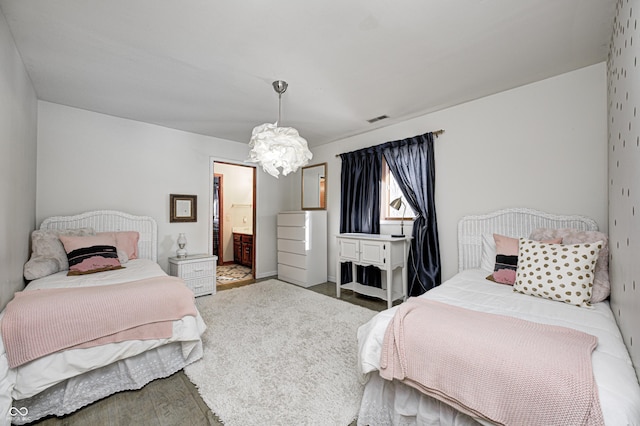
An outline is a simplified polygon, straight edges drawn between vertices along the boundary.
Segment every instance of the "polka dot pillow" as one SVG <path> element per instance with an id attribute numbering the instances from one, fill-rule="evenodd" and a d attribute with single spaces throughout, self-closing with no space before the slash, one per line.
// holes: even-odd
<path id="1" fill-rule="evenodd" d="M 519 255 L 514 290 L 521 293 L 580 306 L 589 306 L 594 278 L 594 271 L 599 252 L 602 247 L 602 242 L 579 244 L 552 244 L 524 239 L 519 239 Z"/>

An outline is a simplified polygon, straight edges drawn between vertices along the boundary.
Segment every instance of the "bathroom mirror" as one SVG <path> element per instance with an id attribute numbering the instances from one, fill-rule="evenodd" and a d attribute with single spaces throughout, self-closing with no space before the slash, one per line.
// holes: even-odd
<path id="1" fill-rule="evenodd" d="M 302 210 L 322 210 L 326 209 L 326 174 L 327 164 L 325 163 L 303 167 L 301 176 L 302 200 Z"/>

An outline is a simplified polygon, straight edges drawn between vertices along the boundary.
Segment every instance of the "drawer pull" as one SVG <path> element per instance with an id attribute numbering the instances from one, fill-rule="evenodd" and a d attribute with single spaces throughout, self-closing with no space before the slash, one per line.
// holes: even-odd
<path id="1" fill-rule="evenodd" d="M 202 272 L 206 269 L 204 269 L 200 268 L 202 269 L 194 269 L 194 272 Z"/>

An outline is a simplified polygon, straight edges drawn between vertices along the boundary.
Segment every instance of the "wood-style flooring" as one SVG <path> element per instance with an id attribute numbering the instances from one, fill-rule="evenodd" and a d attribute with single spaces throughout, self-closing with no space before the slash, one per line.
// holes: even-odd
<path id="1" fill-rule="evenodd" d="M 33 425 L 58 426 L 118 426 L 141 425 L 166 426 L 187 425 L 191 426 L 212 425 L 222 425 L 219 419 L 207 406 L 201 398 L 197 390 L 184 373 L 180 371 L 167 378 L 155 380 L 139 390 L 121 392 L 94 403 L 76 412 L 61 418 L 51 417 L 30 424 Z M 349 290 L 343 290 L 340 295 L 342 300 L 380 312 L 386 308 L 386 302 L 379 299 L 359 295 Z M 335 283 L 328 282 L 308 288 L 310 290 L 336 298 Z M 266 280 L 260 279 L 225 285 L 222 291 Z"/>

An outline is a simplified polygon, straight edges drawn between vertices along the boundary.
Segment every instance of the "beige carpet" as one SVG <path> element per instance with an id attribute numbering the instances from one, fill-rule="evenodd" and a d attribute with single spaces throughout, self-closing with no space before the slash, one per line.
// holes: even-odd
<path id="1" fill-rule="evenodd" d="M 205 402 L 226 426 L 277 425 L 347 425 L 357 416 L 363 388 L 357 369 L 357 328 L 369 320 L 377 312 L 275 280 L 270 280 L 238 288 L 224 291 L 197 299 L 198 307 L 208 327 L 204 335 L 204 358 L 185 368 L 186 374 L 197 387 Z"/>

